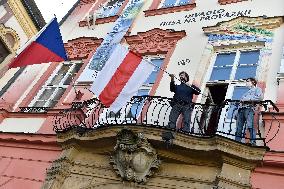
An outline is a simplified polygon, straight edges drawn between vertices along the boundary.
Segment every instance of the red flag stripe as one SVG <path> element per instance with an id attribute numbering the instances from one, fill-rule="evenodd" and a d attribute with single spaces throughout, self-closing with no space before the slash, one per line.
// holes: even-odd
<path id="1" fill-rule="evenodd" d="M 64 61 L 64 59 L 53 52 L 49 50 L 49 49 L 38 43 L 34 42 L 32 42 L 29 46 L 22 51 L 12 62 L 9 66 L 9 68 L 12 68 L 24 66 L 35 64 L 38 64 L 51 62 L 56 60 L 59 62 Z"/>
<path id="2" fill-rule="evenodd" d="M 142 58 L 138 56 L 131 52 L 129 52 L 124 59 L 112 77 L 103 90 L 99 96 L 99 98 L 103 104 L 107 106 L 108 107 L 113 103 L 120 93 L 138 66 L 142 60 Z"/>

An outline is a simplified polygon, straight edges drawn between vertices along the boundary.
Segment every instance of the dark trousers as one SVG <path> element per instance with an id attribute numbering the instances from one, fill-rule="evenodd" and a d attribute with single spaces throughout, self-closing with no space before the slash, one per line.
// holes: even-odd
<path id="1" fill-rule="evenodd" d="M 254 110 L 251 108 L 242 108 L 238 110 L 237 119 L 236 137 L 235 140 L 241 142 L 241 140 L 245 133 L 243 132 L 245 123 L 250 133 L 250 142 L 253 144 L 257 143 L 255 141 L 256 135 L 253 122 L 254 122 Z"/>
<path id="2" fill-rule="evenodd" d="M 175 103 L 172 107 L 169 118 L 169 122 L 168 127 L 172 129 L 175 129 L 176 127 L 176 123 L 179 116 L 181 113 L 183 116 L 183 121 L 184 125 L 182 129 L 182 130 L 186 132 L 190 132 L 190 127 L 191 117 L 192 109 L 190 105 L 191 104 L 184 104 L 184 105 L 177 103 Z"/>

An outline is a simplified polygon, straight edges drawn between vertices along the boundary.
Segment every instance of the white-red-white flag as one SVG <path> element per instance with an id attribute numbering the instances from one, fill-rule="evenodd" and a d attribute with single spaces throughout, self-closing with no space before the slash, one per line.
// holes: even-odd
<path id="1" fill-rule="evenodd" d="M 155 67 L 155 66 L 145 60 L 142 59 L 142 57 L 130 51 L 125 47 L 119 44 L 118 44 L 103 68 L 99 73 L 95 79 L 92 85 L 90 90 L 95 94 L 106 107 L 110 107 L 110 110 L 116 112 L 124 106 L 133 96 L 137 94 L 138 90 L 151 74 Z"/>

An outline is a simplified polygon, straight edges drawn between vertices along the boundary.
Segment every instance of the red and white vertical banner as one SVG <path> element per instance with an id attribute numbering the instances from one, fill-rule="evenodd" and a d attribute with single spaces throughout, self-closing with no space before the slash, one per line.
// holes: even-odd
<path id="1" fill-rule="evenodd" d="M 127 104 L 127 103 L 133 96 L 137 94 L 138 90 L 151 74 L 155 67 L 155 66 L 145 60 L 141 57 L 130 51 L 125 47 L 119 44 L 118 44 L 103 68 L 99 73 L 92 85 L 90 90 L 96 95 L 97 95 L 101 102 L 112 111 L 116 112 L 120 109 Z"/>

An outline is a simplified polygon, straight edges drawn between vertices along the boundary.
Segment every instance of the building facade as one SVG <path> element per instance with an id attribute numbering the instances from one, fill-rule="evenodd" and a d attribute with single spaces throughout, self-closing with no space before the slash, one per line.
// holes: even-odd
<path id="1" fill-rule="evenodd" d="M 212 0 L 208 1 L 194 0 L 144 0 L 141 8 L 137 5 L 141 1 L 125 0 L 81 0 L 76 3 L 63 20 L 60 28 L 69 60 L 62 63 L 49 63 L 38 65 L 27 66 L 23 72 L 12 78 L 19 69 L 12 69 L 5 71 L 1 80 L 3 92 L 1 98 L 3 104 L 0 129 L 4 133 L 24 132 L 27 137 L 57 137 L 57 142 L 63 149 L 59 158 L 55 160 L 47 172 L 43 188 L 224 188 L 283 188 L 283 146 L 281 139 L 283 135 L 283 59 L 284 28 L 283 23 L 283 2 L 279 0 Z M 104 108 L 89 89 L 93 80 L 100 71 L 98 67 L 90 69 L 94 53 L 108 40 L 112 40 L 115 35 L 117 41 L 158 66 L 139 90 L 137 96 L 117 113 Z M 169 131 L 167 127 L 171 108 L 170 101 L 173 94 L 169 89 L 170 78 L 166 72 L 178 75 L 183 70 L 189 74 L 189 82 L 200 87 L 202 94 L 195 97 L 191 118 L 191 133 Z M 255 111 L 256 146 L 249 145 L 249 134 L 245 133 L 241 142 L 235 141 L 236 123 L 233 115 L 236 111 L 235 107 L 243 93 L 247 91 L 244 80 L 250 77 L 256 78 L 264 94 L 264 99 Z M 128 28 L 128 22 L 116 21 L 126 19 L 125 12 L 132 4 L 137 14 Z M 54 152 L 51 159 L 57 157 L 59 149 L 56 145 L 48 149 Z M 182 127 L 181 117 L 176 125 Z M 50 144 L 42 139 L 42 144 Z"/>
<path id="2" fill-rule="evenodd" d="M 24 46 L 26 42 L 34 36 L 46 24 L 41 14 L 34 1 L 26 0 L 0 0 L 0 51 L 1 99 L 1 124 L 9 120 L 9 118 L 13 114 L 12 119 L 16 119 L 17 125 L 23 128 L 28 127 L 30 124 L 25 121 L 29 116 L 17 113 L 11 109 L 13 105 L 3 95 L 18 97 L 22 95 L 21 93 L 17 93 L 17 89 L 22 81 L 17 78 L 21 75 L 25 75 L 27 69 L 23 68 L 19 68 L 11 70 L 8 70 L 8 65 L 19 49 Z M 50 167 L 52 161 L 56 159 L 61 150 L 56 141 L 56 137 L 52 134 L 45 135 L 33 133 L 27 133 L 25 129 L 13 130 L 6 130 L 5 127 L 1 127 L 1 140 L 0 144 L 1 152 L 0 165 L 1 169 L 0 182 L 0 188 L 39 188 L 41 187 L 45 177 L 46 168 Z M 16 87 L 12 93 L 7 92 L 14 87 Z M 40 117 L 34 117 L 37 123 Z M 4 119 L 9 113 L 8 119 Z"/>

